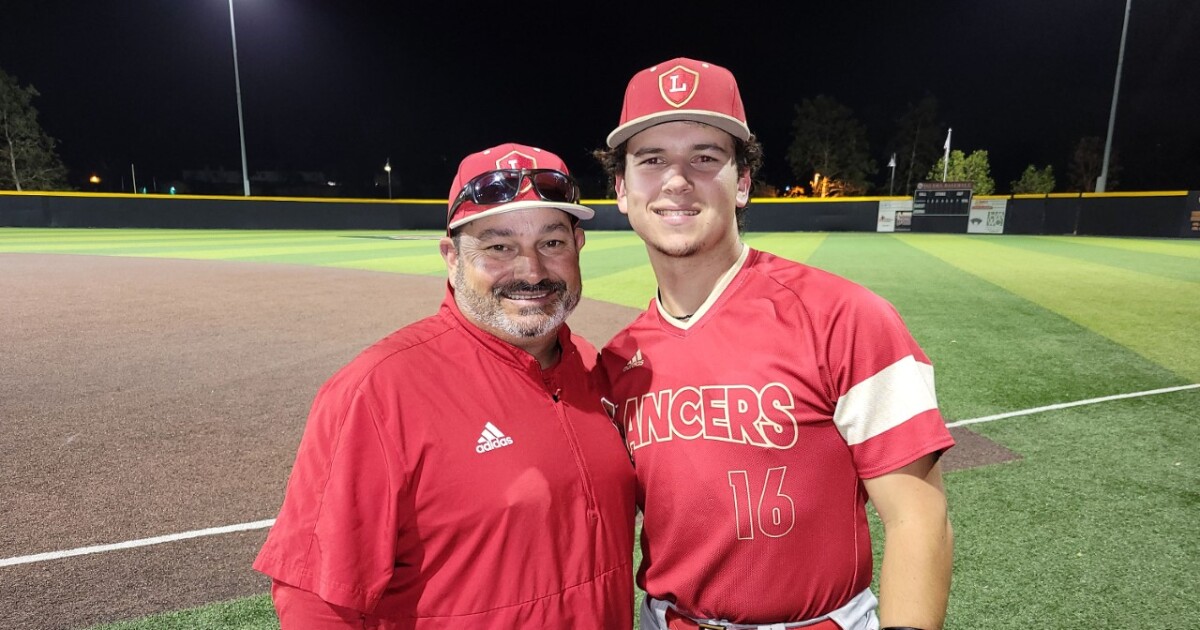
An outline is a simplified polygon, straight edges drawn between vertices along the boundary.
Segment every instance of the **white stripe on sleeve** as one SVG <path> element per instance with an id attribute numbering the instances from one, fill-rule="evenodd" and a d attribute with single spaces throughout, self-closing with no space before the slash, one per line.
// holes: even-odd
<path id="1" fill-rule="evenodd" d="M 838 400 L 834 418 L 834 422 L 848 444 L 853 445 L 862 443 L 899 425 L 918 414 L 937 407 L 933 369 L 931 365 L 916 360 L 910 354 L 854 386 Z"/>

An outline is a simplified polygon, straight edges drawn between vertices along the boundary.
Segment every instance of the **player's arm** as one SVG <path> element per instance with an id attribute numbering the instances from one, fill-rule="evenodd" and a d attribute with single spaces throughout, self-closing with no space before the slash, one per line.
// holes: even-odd
<path id="1" fill-rule="evenodd" d="M 884 526 L 884 551 L 879 585 L 880 597 L 879 612 L 881 627 L 896 626 L 935 630 L 942 628 L 946 612 L 951 579 L 953 536 L 940 469 L 933 454 L 929 454 L 893 472 L 863 481 L 866 489 Z"/>
<path id="2" fill-rule="evenodd" d="M 278 580 L 273 580 L 271 594 L 280 623 L 281 630 L 343 630 L 364 628 L 364 614 L 358 611 L 328 603 L 315 594 L 289 585 Z"/>

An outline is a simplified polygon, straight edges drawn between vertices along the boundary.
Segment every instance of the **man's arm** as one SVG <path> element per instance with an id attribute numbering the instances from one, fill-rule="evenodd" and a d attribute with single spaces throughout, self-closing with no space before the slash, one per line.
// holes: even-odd
<path id="1" fill-rule="evenodd" d="M 281 630 L 336 630 L 361 629 L 365 627 L 364 615 L 358 611 L 328 603 L 313 593 L 289 585 L 273 579 L 271 594 L 280 623 Z"/>
<path id="2" fill-rule="evenodd" d="M 863 482 L 884 527 L 884 552 L 879 584 L 880 596 L 879 614 L 882 627 L 896 626 L 935 630 L 942 628 L 946 612 L 951 580 L 953 537 L 941 475 L 941 469 L 931 453 L 895 471 Z"/>

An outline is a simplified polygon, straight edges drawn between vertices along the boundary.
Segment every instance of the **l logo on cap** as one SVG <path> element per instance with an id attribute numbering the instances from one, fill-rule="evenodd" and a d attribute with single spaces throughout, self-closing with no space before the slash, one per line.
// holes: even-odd
<path id="1" fill-rule="evenodd" d="M 700 78 L 699 73 L 682 65 L 677 65 L 671 69 L 659 75 L 659 84 L 660 92 L 665 102 L 676 108 L 683 107 L 695 96 Z"/>
<path id="2" fill-rule="evenodd" d="M 535 157 L 513 150 L 501 158 L 497 159 L 496 164 L 497 169 L 511 169 L 515 170 L 526 169 L 537 169 L 537 161 Z M 524 185 L 518 192 L 518 196 L 527 193 L 531 188 L 532 184 L 527 179 L 523 179 Z"/>

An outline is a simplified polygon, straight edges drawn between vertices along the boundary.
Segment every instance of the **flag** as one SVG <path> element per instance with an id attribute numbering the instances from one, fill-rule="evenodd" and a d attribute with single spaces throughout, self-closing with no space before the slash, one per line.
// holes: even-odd
<path id="1" fill-rule="evenodd" d="M 946 181 L 948 173 L 948 167 L 950 156 L 950 145 L 952 128 L 948 128 L 947 137 L 944 144 L 943 173 L 943 182 Z"/>

